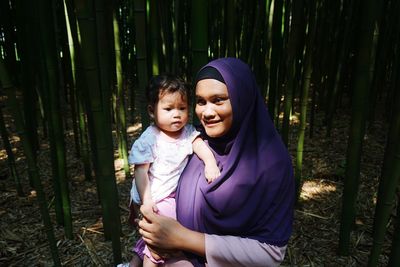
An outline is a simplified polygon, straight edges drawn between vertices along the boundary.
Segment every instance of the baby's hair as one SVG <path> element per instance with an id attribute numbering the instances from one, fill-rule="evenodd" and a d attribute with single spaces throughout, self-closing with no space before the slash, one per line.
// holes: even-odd
<path id="1" fill-rule="evenodd" d="M 173 74 L 166 73 L 164 74 L 157 75 L 151 78 L 148 85 L 146 89 L 146 93 L 147 101 L 149 105 L 154 107 L 157 102 L 159 101 L 159 97 L 166 93 L 173 93 L 178 92 L 183 97 L 187 99 L 188 102 L 190 98 L 188 86 L 183 79 Z"/>

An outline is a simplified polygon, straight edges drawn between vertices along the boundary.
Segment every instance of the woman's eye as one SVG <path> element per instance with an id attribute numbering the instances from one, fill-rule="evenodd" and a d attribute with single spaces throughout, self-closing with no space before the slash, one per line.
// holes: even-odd
<path id="1" fill-rule="evenodd" d="M 202 99 L 197 99 L 196 102 L 197 105 L 204 105 L 205 103 L 206 102 Z"/>
<path id="2" fill-rule="evenodd" d="M 214 103 L 218 104 L 219 103 L 223 101 L 225 99 L 218 97 L 214 99 L 213 102 Z"/>

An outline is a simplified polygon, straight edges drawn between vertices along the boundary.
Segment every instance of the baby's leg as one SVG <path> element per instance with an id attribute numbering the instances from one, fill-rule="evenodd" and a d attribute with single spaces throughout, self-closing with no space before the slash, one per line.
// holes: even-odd
<path id="1" fill-rule="evenodd" d="M 175 198 L 173 197 L 167 197 L 157 203 L 158 210 L 159 210 L 158 214 L 172 218 L 176 220 L 176 205 Z"/>
<path id="2" fill-rule="evenodd" d="M 176 219 L 176 204 L 174 196 L 170 196 L 165 198 L 157 203 L 158 213 L 161 215 L 170 217 L 174 219 Z M 161 264 L 165 261 L 158 255 L 149 250 L 149 249 L 146 245 L 143 250 L 144 258 L 143 265 L 144 267 L 151 266 L 157 266 L 157 264 Z"/>
<path id="3" fill-rule="evenodd" d="M 158 265 L 159 264 L 155 263 L 151 260 L 150 259 L 148 256 L 147 258 L 147 254 L 144 258 L 143 265 L 143 267 L 157 267 Z"/>
<path id="4" fill-rule="evenodd" d="M 144 255 L 143 267 L 151 267 L 158 266 L 158 264 L 160 264 L 164 263 L 164 261 L 161 257 L 156 254 L 153 254 L 146 245 L 143 252 L 144 252 L 145 257 Z"/>

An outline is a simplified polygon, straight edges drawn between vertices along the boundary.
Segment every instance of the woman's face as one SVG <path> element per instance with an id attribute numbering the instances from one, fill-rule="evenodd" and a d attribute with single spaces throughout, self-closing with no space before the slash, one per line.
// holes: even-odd
<path id="1" fill-rule="evenodd" d="M 211 79 L 203 79 L 198 82 L 196 86 L 196 106 L 195 111 L 205 130 L 207 135 L 211 137 L 221 137 L 229 131 L 232 125 L 233 119 L 233 113 L 231 104 L 228 93 L 228 90 L 225 84 L 217 80 Z"/>

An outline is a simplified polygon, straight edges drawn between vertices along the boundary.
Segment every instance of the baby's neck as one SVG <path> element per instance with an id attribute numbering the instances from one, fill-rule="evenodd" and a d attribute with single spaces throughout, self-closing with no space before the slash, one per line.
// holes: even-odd
<path id="1" fill-rule="evenodd" d="M 160 133 L 163 137 L 164 138 L 169 141 L 174 141 L 180 138 L 181 134 L 182 134 L 183 128 L 178 131 L 174 132 L 170 132 L 163 130 L 159 128 L 160 132 Z"/>

